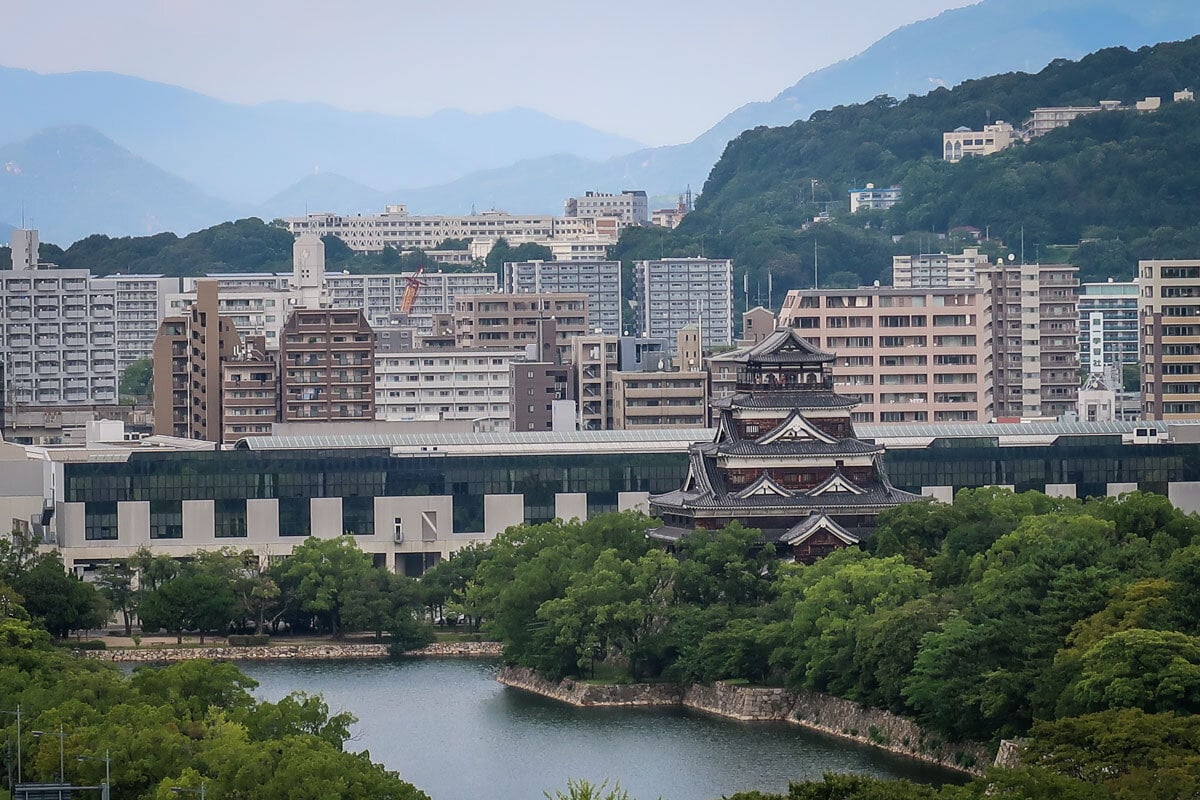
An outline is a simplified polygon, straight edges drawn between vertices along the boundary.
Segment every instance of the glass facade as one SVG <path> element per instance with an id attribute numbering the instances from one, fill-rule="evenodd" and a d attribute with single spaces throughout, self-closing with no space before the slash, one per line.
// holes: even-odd
<path id="1" fill-rule="evenodd" d="M 182 500 L 214 500 L 216 536 L 224 538 L 246 536 L 246 499 L 278 499 L 280 536 L 305 536 L 311 532 L 310 498 L 342 497 L 343 530 L 359 535 L 374 534 L 374 496 L 453 495 L 455 532 L 482 531 L 485 494 L 523 494 L 526 522 L 543 522 L 554 517 L 556 493 L 586 493 L 588 516 L 616 510 L 619 492 L 661 493 L 679 488 L 687 472 L 687 453 L 641 454 L 571 454 L 514 456 L 391 456 L 387 449 L 319 451 L 225 451 L 194 453 L 134 453 L 126 463 L 64 463 L 64 501 L 84 503 L 86 539 L 115 539 L 117 502 L 150 501 L 152 535 L 156 538 L 178 537 Z M 1105 495 L 1108 483 L 1136 483 L 1141 490 L 1165 494 L 1170 481 L 1200 481 L 1200 444 L 1122 444 L 1119 436 L 1062 436 L 1054 445 L 999 447 L 995 439 L 943 439 L 924 449 L 896 449 L 886 452 L 885 467 L 895 487 L 918 493 L 925 486 L 971 487 L 1012 484 L 1017 491 L 1044 490 L 1047 484 L 1075 484 L 1078 496 Z"/>

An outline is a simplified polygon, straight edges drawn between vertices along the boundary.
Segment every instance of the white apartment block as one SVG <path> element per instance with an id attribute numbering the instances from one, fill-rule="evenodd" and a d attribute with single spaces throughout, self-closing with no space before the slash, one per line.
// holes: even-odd
<path id="1" fill-rule="evenodd" d="M 227 281 L 226 276 L 210 276 L 218 281 L 218 306 L 220 315 L 231 320 L 242 337 L 263 336 L 269 349 L 279 348 L 281 330 L 291 310 L 296 307 L 299 300 L 299 290 L 288 288 L 286 282 L 282 289 L 265 285 L 254 287 L 244 279 L 250 276 L 239 276 L 237 280 Z M 167 316 L 181 316 L 196 300 L 195 279 L 184 279 L 185 288 L 190 282 L 193 288 L 167 295 Z M 263 282 L 267 284 L 269 276 L 262 274 Z"/>
<path id="2" fill-rule="evenodd" d="M 1081 283 L 1077 302 L 1080 367 L 1089 373 L 1102 374 L 1110 367 L 1116 367 L 1115 375 L 1120 377 L 1120 366 L 1139 363 L 1138 321 L 1138 303 L 1139 291 L 1137 282 L 1116 282 L 1111 280 L 1103 283 Z M 1119 385 L 1112 388 L 1120 389 Z"/>
<path id="3" fill-rule="evenodd" d="M 512 294 L 529 293 L 584 293 L 588 295 L 588 330 L 592 333 L 601 333 L 617 336 L 622 334 L 622 285 L 621 262 L 597 260 L 593 261 L 551 261 L 505 262 L 503 292 Z"/>
<path id="4" fill-rule="evenodd" d="M 892 283 L 895 288 L 936 288 L 943 287 L 969 288 L 977 286 L 976 271 L 988 267 L 988 257 L 976 248 L 965 248 L 962 254 L 949 254 L 945 253 L 893 256 Z"/>
<path id="5" fill-rule="evenodd" d="M 564 212 L 566 217 L 616 217 L 625 225 L 637 225 L 646 224 L 649 219 L 649 210 L 646 192 L 641 190 L 626 190 L 618 194 L 588 191 L 583 196 L 568 198 L 564 203 Z"/>
<path id="6" fill-rule="evenodd" d="M 426 349 L 401 352 L 377 353 L 375 357 L 376 419 L 391 421 L 467 420 L 481 423 L 486 430 L 508 430 L 510 417 L 510 368 L 513 360 L 524 356 L 524 350 L 461 350 Z"/>
<path id="7" fill-rule="evenodd" d="M 115 342 L 118 374 L 135 361 L 151 357 L 152 348 L 159 324 L 167 313 L 169 296 L 179 292 L 180 279 L 164 277 L 160 275 L 111 275 L 92 278 L 90 283 L 94 289 L 112 293 L 114 297 L 116 323 Z"/>
<path id="8" fill-rule="evenodd" d="M 570 261 L 575 260 L 588 261 L 607 260 L 609 248 L 617 243 L 619 237 L 615 234 L 596 234 L 591 234 L 551 239 L 517 236 L 505 237 L 508 244 L 514 246 L 526 243 L 540 244 L 550 250 L 552 258 L 557 261 Z M 497 238 L 478 238 L 471 243 L 469 253 L 476 259 L 486 259 L 496 243 Z"/>
<path id="9" fill-rule="evenodd" d="M 727 259 L 681 258 L 635 261 L 636 293 L 643 336 L 668 340 L 673 355 L 680 330 L 691 323 L 700 328 L 702 350 L 731 346 L 733 342 L 732 262 Z"/>
<path id="10" fill-rule="evenodd" d="M 505 238 L 510 241 L 530 240 L 534 241 L 591 234 L 595 232 L 595 219 L 587 217 L 556 217 L 548 215 L 515 215 L 502 211 L 490 211 L 462 216 L 410 216 L 405 204 L 387 205 L 383 213 L 368 215 L 344 215 L 329 213 L 310 213 L 303 217 L 284 218 L 289 231 L 296 235 L 311 233 L 318 236 L 335 235 L 357 252 L 381 252 L 387 245 L 398 250 L 435 250 L 447 239 L 465 239 L 471 241 L 482 238 Z"/>
<path id="11" fill-rule="evenodd" d="M 792 290 L 786 295 L 779 316 L 779 326 L 793 328 L 816 346 L 837 356 L 832 373 L 839 393 L 860 401 L 851 418 L 859 423 L 987 422 L 990 418 L 989 395 L 991 391 L 989 321 L 984 292 L 973 288 L 923 288 L 903 289 L 880 287 L 851 290 Z"/>
<path id="12" fill-rule="evenodd" d="M 982 131 L 974 131 L 966 127 L 960 127 L 951 132 L 943 133 L 943 160 L 956 163 L 964 158 L 990 155 L 1005 149 L 1021 138 L 1019 132 L 1009 123 L 999 120 L 995 124 L 985 125 Z"/>
<path id="13" fill-rule="evenodd" d="M 898 185 L 885 188 L 877 188 L 873 183 L 869 183 L 864 187 L 849 190 L 849 207 L 852 214 L 862 210 L 887 210 L 896 205 L 902 197 L 902 189 Z"/>
<path id="14" fill-rule="evenodd" d="M 112 290 L 93 286 L 88 269 L 59 269 L 37 262 L 38 238 L 35 230 L 16 230 L 13 234 L 13 269 L 0 271 L 0 349 L 3 358 L 4 404 L 16 412 L 25 404 L 40 406 L 114 404 L 118 398 L 115 295 Z"/>
<path id="15" fill-rule="evenodd" d="M 422 273 L 419 277 L 413 272 L 385 274 L 340 274 L 327 272 L 325 279 L 330 307 L 362 309 L 371 326 L 383 326 L 399 309 L 410 278 L 416 278 L 420 283 L 411 316 L 432 318 L 434 314 L 450 313 L 454 311 L 456 298 L 477 294 L 493 293 L 497 291 L 497 276 L 490 272 Z"/>

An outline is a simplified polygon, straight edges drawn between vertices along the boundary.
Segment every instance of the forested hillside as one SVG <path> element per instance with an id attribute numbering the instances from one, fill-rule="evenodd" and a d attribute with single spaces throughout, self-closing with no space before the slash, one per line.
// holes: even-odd
<path id="1" fill-rule="evenodd" d="M 1103 50 L 1076 62 L 1056 61 L 1038 74 L 1011 73 L 973 81 L 900 102 L 887 97 L 817 113 L 788 127 L 749 130 L 730 143 L 707 181 L 696 209 L 674 233 L 635 229 L 623 238 L 617 254 L 630 258 L 677 254 L 731 257 L 758 283 L 770 268 L 778 286 L 811 287 L 815 243 L 822 286 L 890 281 L 891 254 L 949 247 L 930 236 L 961 226 L 975 226 L 991 235 L 993 252 L 1019 248 L 1023 230 L 1027 257 L 1055 258 L 1081 264 L 1084 279 L 1131 278 L 1137 258 L 1193 256 L 1200 251 L 1200 198 L 1188 189 L 1199 184 L 1200 105 L 1170 102 L 1174 91 L 1200 85 L 1200 38 L 1133 51 L 1118 48 Z M 1164 97 L 1163 109 L 1153 113 L 1116 112 L 1086 117 L 1034 141 L 991 156 L 951 164 L 940 160 L 941 134 L 963 125 L 976 130 L 989 121 L 1005 120 L 1019 126 L 1036 106 L 1093 105 L 1106 98 L 1130 103 L 1148 96 Z M 895 209 L 851 216 L 845 212 L 848 189 L 868 183 L 903 186 L 905 198 Z M 832 211 L 832 221 L 805 226 L 824 210 Z"/>

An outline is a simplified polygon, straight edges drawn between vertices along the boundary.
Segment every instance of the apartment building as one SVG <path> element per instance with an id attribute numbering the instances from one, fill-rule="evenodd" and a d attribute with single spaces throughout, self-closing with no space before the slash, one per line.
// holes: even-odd
<path id="1" fill-rule="evenodd" d="M 467 420 L 480 423 L 480 427 L 489 430 L 508 430 L 510 426 L 510 375 L 512 362 L 525 354 L 519 350 L 468 350 L 435 348 L 375 353 L 375 402 L 377 419 L 391 421 Z"/>
<path id="2" fill-rule="evenodd" d="M 280 345 L 281 393 L 281 421 L 288 422 L 370 420 L 375 418 L 374 334 L 360 309 L 301 308 L 292 313 L 283 327 Z"/>
<path id="3" fill-rule="evenodd" d="M 117 402 L 118 382 L 116 297 L 113 289 L 93 284 L 88 270 L 77 269 L 65 270 L 38 261 L 38 231 L 18 229 L 12 233 L 12 269 L 0 271 L 0 323 L 4 385 L 2 391 L 5 407 L 14 412 L 23 407 L 98 405 Z"/>
<path id="4" fill-rule="evenodd" d="M 113 294 L 116 324 L 115 335 L 116 357 L 118 374 L 135 361 L 151 357 L 154 342 L 159 324 L 168 312 L 168 296 L 179 292 L 180 279 L 164 277 L 160 275 L 117 275 L 90 278 L 92 290 Z"/>
<path id="5" fill-rule="evenodd" d="M 462 216 L 432 216 L 410 215 L 405 204 L 386 205 L 383 213 L 368 215 L 344 215 L 329 213 L 310 213 L 303 217 L 292 217 L 283 219 L 289 231 L 296 235 L 308 233 L 318 236 L 335 235 L 357 252 L 381 252 L 386 245 L 398 250 L 436 249 L 447 239 L 475 240 L 481 238 L 534 241 L 594 234 L 596 221 L 590 217 L 556 217 L 548 215 L 515 215 L 496 210 Z"/>
<path id="6" fill-rule="evenodd" d="M 456 300 L 455 329 L 458 345 L 464 349 L 519 349 L 538 342 L 539 321 L 552 318 L 555 322 L 557 361 L 562 362 L 570 358 L 571 338 L 588 333 L 588 296 L 583 293 L 535 293 L 527 294 L 496 293 L 472 295 Z"/>
<path id="7" fill-rule="evenodd" d="M 1015 264 L 1010 262 L 997 264 L 978 272 L 991 318 L 992 367 L 993 379 L 992 415 L 999 419 L 1034 419 L 1057 418 L 1077 411 L 1078 374 L 1079 366 L 1077 300 L 1079 285 L 1076 267 L 1068 265 Z"/>
<path id="8" fill-rule="evenodd" d="M 971 288 L 899 288 L 878 287 L 853 290 L 792 290 L 786 295 L 779 316 L 779 326 L 793 328 L 820 349 L 837 355 L 831 369 L 837 393 L 860 402 L 851 415 L 855 423 L 983 422 L 989 421 L 990 351 L 987 330 L 988 310 L 983 291 Z"/>
<path id="9" fill-rule="evenodd" d="M 454 312 L 456 299 L 468 295 L 495 293 L 498 287 L 497 276 L 491 272 L 423 273 L 418 276 L 413 272 L 382 274 L 367 274 L 327 273 L 325 278 L 329 305 L 334 308 L 361 309 L 372 326 L 384 325 L 398 312 L 410 281 L 419 280 L 415 302 L 409 316 L 421 322 L 418 333 L 430 333 L 434 315 Z"/>
<path id="10" fill-rule="evenodd" d="M 216 442 L 222 440 L 224 420 L 222 408 L 222 364 L 237 358 L 240 338 L 232 322 L 219 314 L 217 285 L 215 281 L 202 280 L 197 283 L 197 299 L 183 315 L 166 317 L 160 324 L 153 347 L 154 430 L 156 434 Z"/>
<path id="11" fill-rule="evenodd" d="M 582 292 L 588 295 L 588 330 L 592 333 L 602 333 L 618 337 L 622 332 L 622 282 L 621 265 L 619 261 L 598 260 L 582 261 L 545 261 L 505 262 L 504 267 L 503 289 L 509 294 L 574 293 Z"/>
<path id="12" fill-rule="evenodd" d="M 861 210 L 887 210 L 896 205 L 902 197 L 902 189 L 898 186 L 878 188 L 872 183 L 868 183 L 865 187 L 849 189 L 849 203 L 850 213 L 854 214 Z"/>
<path id="13" fill-rule="evenodd" d="M 1104 283 L 1081 283 L 1077 300 L 1080 367 L 1088 373 L 1104 373 L 1108 367 L 1116 366 L 1116 376 L 1120 375 L 1120 366 L 1139 363 L 1139 348 L 1138 319 L 1139 291 L 1137 281 L 1117 282 L 1111 279 Z"/>
<path id="14" fill-rule="evenodd" d="M 635 261 L 636 286 L 635 291 L 644 337 L 666 339 L 672 348 L 676 347 L 679 331 L 690 324 L 696 324 L 700 331 L 702 348 L 706 350 L 733 345 L 732 261 L 725 259 L 681 258 Z"/>
<path id="15" fill-rule="evenodd" d="M 892 283 L 895 288 L 916 288 L 939 287 L 971 288 L 977 285 L 976 272 L 989 266 L 988 257 L 976 248 L 965 248 L 961 254 L 936 253 L 913 255 L 893 255 Z"/>
<path id="16" fill-rule="evenodd" d="M 651 368 L 638 371 L 623 369 L 612 375 L 613 428 L 620 430 L 641 430 L 660 427 L 704 427 L 708 424 L 709 412 L 708 374 L 702 367 L 702 352 L 699 329 L 695 326 L 686 326 L 676 335 L 677 369 L 673 370 Z"/>
<path id="17" fill-rule="evenodd" d="M 1021 139 L 1020 134 L 1010 123 L 999 120 L 994 124 L 985 125 L 982 131 L 974 131 L 966 127 L 960 127 L 951 132 L 943 132 L 943 159 L 954 164 L 965 158 L 990 155 L 1005 149 Z"/>
<path id="18" fill-rule="evenodd" d="M 575 397 L 577 401 L 577 430 L 613 430 L 613 375 L 619 370 L 620 350 L 620 336 L 608 334 L 588 334 L 572 338 L 570 363 L 573 373 Z"/>
<path id="19" fill-rule="evenodd" d="M 637 225 L 646 224 L 649 219 L 649 210 L 647 194 L 642 190 L 625 190 L 618 194 L 588 191 L 583 196 L 568 198 L 564 203 L 564 213 L 566 217 L 610 217 L 617 218 L 624 225 Z"/>
<path id="20" fill-rule="evenodd" d="M 1175 420 L 1200 418 L 1200 260 L 1148 260 L 1139 262 L 1138 269 L 1141 361 L 1142 413 L 1148 419 Z"/>
<path id="21" fill-rule="evenodd" d="M 233 444 L 247 436 L 268 436 L 272 434 L 272 425 L 279 419 L 280 409 L 279 366 L 275 359 L 277 353 L 267 350 L 264 337 L 248 337 L 235 348 L 233 356 L 221 364 L 222 404 L 222 443 Z"/>

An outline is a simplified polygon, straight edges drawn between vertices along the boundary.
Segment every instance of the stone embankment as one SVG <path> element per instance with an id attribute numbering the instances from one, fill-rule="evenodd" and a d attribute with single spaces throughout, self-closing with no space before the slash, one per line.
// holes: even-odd
<path id="1" fill-rule="evenodd" d="M 81 651 L 88 658 L 121 663 L 166 663 L 194 659 L 205 659 L 221 661 L 318 660 L 386 658 L 390 655 L 386 644 L 363 643 L 345 644 L 321 643 L 293 645 L 281 644 L 246 647 L 215 646 L 209 647 L 155 647 Z M 427 657 L 495 657 L 501 655 L 501 645 L 496 642 L 449 642 L 433 644 L 407 652 L 406 656 Z"/>
<path id="2" fill-rule="evenodd" d="M 504 667 L 497 678 L 503 684 L 579 706 L 682 706 L 724 717 L 745 721 L 784 721 L 966 773 L 979 774 L 993 762 L 988 747 L 975 743 L 946 743 L 912 721 L 886 711 L 862 706 L 852 701 L 812 692 L 794 692 L 779 688 L 753 687 L 718 682 L 711 686 L 695 684 L 686 687 L 670 684 L 597 685 L 568 680 L 553 682 L 526 668 Z"/>

